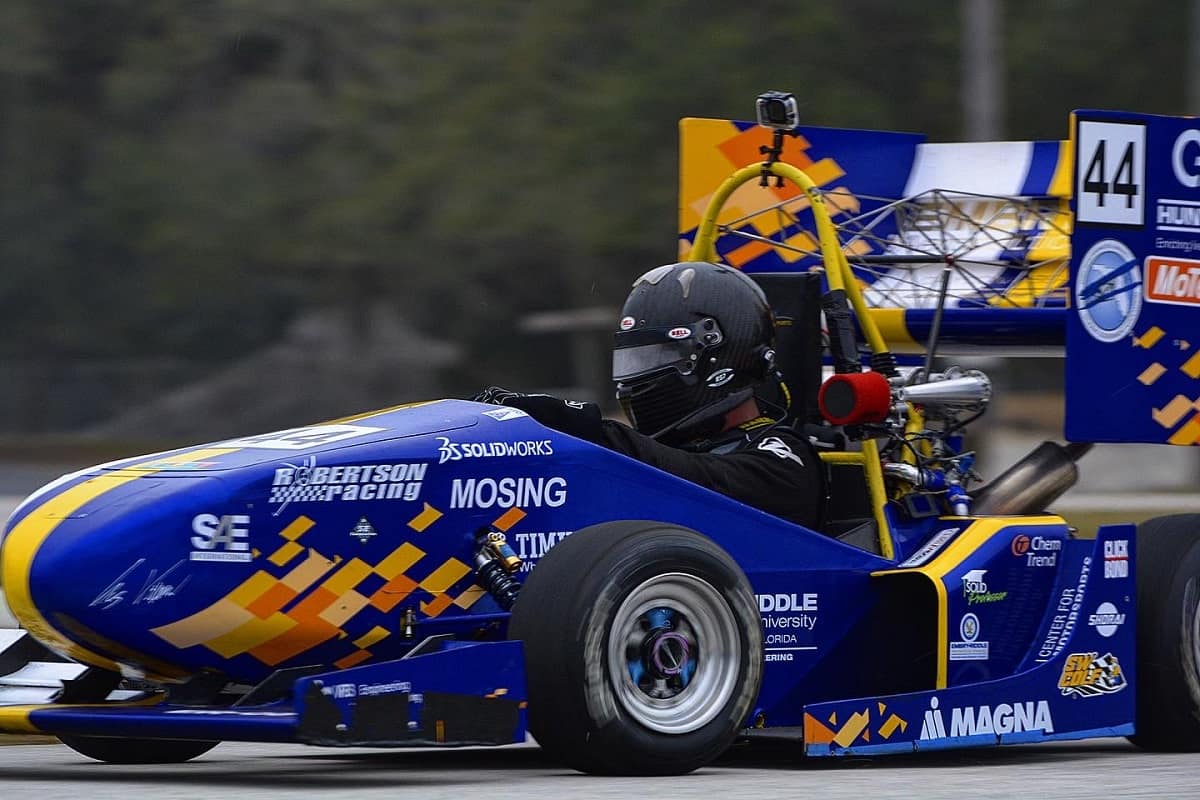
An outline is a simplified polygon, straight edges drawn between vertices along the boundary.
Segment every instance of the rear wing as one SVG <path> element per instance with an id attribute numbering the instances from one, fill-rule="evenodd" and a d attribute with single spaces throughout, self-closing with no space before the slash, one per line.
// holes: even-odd
<path id="1" fill-rule="evenodd" d="M 1200 443 L 1200 123 L 1192 119 L 1090 111 L 1073 114 L 1069 140 L 1060 141 L 934 144 L 917 134 L 801 127 L 784 141 L 780 161 L 801 169 L 819 189 L 875 326 L 894 353 L 922 353 L 932 326 L 943 277 L 948 281 L 937 352 L 1067 356 L 1067 437 L 1079 441 Z M 743 184 L 726 200 L 717 218 L 716 257 L 749 273 L 821 270 L 824 263 L 808 196 L 798 187 L 765 175 L 763 180 Z M 682 257 L 690 251 L 710 198 L 731 172 L 762 161 L 773 134 L 752 122 L 686 118 L 680 125 L 679 248 Z"/>

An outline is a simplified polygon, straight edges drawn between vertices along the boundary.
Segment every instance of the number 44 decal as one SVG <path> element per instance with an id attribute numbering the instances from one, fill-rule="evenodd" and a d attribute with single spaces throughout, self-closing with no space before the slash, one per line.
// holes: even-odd
<path id="1" fill-rule="evenodd" d="M 1078 222 L 1130 226 L 1144 225 L 1145 167 L 1145 126 L 1141 124 L 1079 120 L 1076 147 L 1076 210 Z"/>

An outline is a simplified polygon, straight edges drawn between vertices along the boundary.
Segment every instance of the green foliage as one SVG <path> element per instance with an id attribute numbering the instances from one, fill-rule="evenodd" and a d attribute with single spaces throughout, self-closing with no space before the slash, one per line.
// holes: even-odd
<path id="1" fill-rule="evenodd" d="M 7 0 L 0 9 L 0 307 L 11 332 L 0 344 L 0 356 L 86 357 L 176 355 L 218 363 L 266 343 L 302 308 L 333 302 L 356 302 L 381 290 L 431 335 L 462 340 L 472 355 L 459 374 L 459 384 L 555 382 L 548 359 L 531 366 L 514 331 L 515 320 L 531 310 L 619 303 L 632 276 L 675 255 L 676 123 L 681 116 L 748 117 L 754 95 L 766 88 L 790 88 L 802 98 L 806 121 L 817 124 L 927 131 L 940 140 L 959 136 L 959 2 L 801 1 L 729 4 L 682 0 L 530 0 L 520 3 L 353 0 L 73 0 L 64 3 Z M 1181 112 L 1186 3 L 1164 2 L 1149 15 L 1120 0 L 1006 3 L 1009 137 L 1063 137 L 1069 108 L 1087 105 Z"/>

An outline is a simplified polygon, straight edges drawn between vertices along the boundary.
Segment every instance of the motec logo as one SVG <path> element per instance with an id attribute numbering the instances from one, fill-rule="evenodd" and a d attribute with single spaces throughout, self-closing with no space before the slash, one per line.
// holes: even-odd
<path id="1" fill-rule="evenodd" d="M 1200 305 L 1200 261 L 1185 259 L 1150 256 L 1145 261 L 1146 272 L 1145 293 L 1146 300 L 1150 302 L 1183 305 Z"/>

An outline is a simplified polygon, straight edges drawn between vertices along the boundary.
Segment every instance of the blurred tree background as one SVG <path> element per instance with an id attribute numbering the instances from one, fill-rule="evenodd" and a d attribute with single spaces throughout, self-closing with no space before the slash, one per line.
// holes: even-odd
<path id="1" fill-rule="evenodd" d="M 523 3 L 348 0 L 7 0 L 0 7 L 0 309 L 7 333 L 0 341 L 0 433 L 76 432 L 138 438 L 232 434 L 264 427 L 247 409 L 269 408 L 272 428 L 430 396 L 464 395 L 495 381 L 519 387 L 562 387 L 572 380 L 568 337 L 523 333 L 519 320 L 540 310 L 619 306 L 633 276 L 676 257 L 676 121 L 683 116 L 748 118 L 756 93 L 774 87 L 800 96 L 806 124 L 913 130 L 943 141 L 964 137 L 961 67 L 967 49 L 958 0 L 718 3 L 695 0 L 527 0 Z M 1195 0 L 1163 0 L 1150 13 L 1124 0 L 1008 0 L 1001 8 L 1005 138 L 1064 138 L 1072 107 L 1111 107 L 1174 114 L 1200 111 L 1185 107 Z"/>

